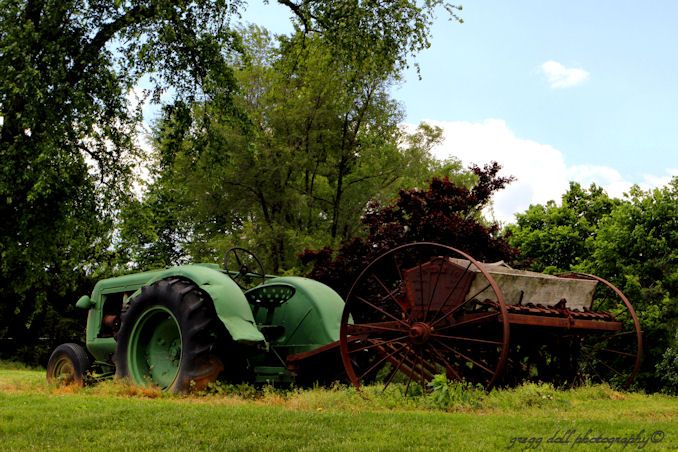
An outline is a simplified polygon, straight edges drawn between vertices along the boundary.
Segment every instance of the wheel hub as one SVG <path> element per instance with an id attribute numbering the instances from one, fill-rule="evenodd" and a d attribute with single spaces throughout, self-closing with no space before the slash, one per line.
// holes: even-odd
<path id="1" fill-rule="evenodd" d="M 409 337 L 411 342 L 415 344 L 422 344 L 428 341 L 429 338 L 433 331 L 433 328 L 429 325 L 422 322 L 418 322 L 411 325 L 409 332 Z"/>
<path id="2" fill-rule="evenodd" d="M 129 358 L 130 373 L 135 383 L 142 385 L 153 383 L 163 389 L 170 387 L 178 374 L 181 362 L 182 345 L 180 328 L 176 319 L 168 308 L 160 306 L 153 306 L 143 314 L 133 328 L 131 335 Z"/>

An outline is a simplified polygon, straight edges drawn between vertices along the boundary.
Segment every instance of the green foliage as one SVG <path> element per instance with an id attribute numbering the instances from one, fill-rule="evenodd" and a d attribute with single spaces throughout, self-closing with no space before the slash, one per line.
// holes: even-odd
<path id="1" fill-rule="evenodd" d="M 532 205 L 524 214 L 518 214 L 516 224 L 507 226 L 506 231 L 507 239 L 511 245 L 521 250 L 521 256 L 517 264 L 535 271 L 554 273 L 570 270 L 579 263 L 588 259 L 591 254 L 592 240 L 595 235 L 599 221 L 610 212 L 619 201 L 608 197 L 602 188 L 592 184 L 588 190 L 583 188 L 577 183 L 571 182 L 569 190 L 562 196 L 561 205 L 557 205 L 553 200 L 544 205 Z"/>
<path id="2" fill-rule="evenodd" d="M 396 143 L 402 135 L 395 126 L 400 113 L 385 89 L 406 65 L 407 57 L 426 47 L 435 8 L 443 5 L 454 17 L 455 9 L 440 2 L 280 2 L 291 9 L 298 32 L 274 47 L 272 38 L 251 33 L 245 47 L 240 32 L 230 26 L 242 6 L 242 1 L 95 0 L 91 1 L 0 0 L 0 218 L 0 337 L 11 337 L 34 355 L 35 338 L 45 335 L 55 338 L 74 333 L 62 320 L 78 293 L 87 292 L 97 278 L 115 272 L 166 265 L 218 254 L 227 244 L 224 235 L 231 232 L 229 244 L 255 242 L 268 251 L 274 268 L 290 266 L 295 250 L 326 243 L 349 232 L 360 203 L 395 184 L 394 165 L 425 167 L 431 160 L 412 146 L 409 160 L 390 160 L 399 154 Z M 157 130 L 158 166 L 153 168 L 157 177 L 141 203 L 132 196 L 132 170 L 142 157 L 135 143 L 142 105 L 130 101 L 133 88 L 146 76 L 153 87 L 139 96 L 158 102 L 165 92 L 175 96 Z M 385 165 L 360 166 L 362 156 L 373 162 L 379 159 Z M 300 185 L 297 171 L 316 178 Z M 295 170 L 294 183 L 290 184 L 286 171 Z M 247 56 L 238 53 L 244 48 L 253 49 Z M 435 140 L 435 130 L 422 132 Z"/>
<path id="3" fill-rule="evenodd" d="M 671 346 L 668 347 L 664 353 L 661 360 L 657 365 L 656 370 L 661 382 L 663 386 L 663 391 L 670 394 L 678 395 L 678 330 Z"/>
<path id="4" fill-rule="evenodd" d="M 456 381 L 451 381 L 443 374 L 438 374 L 433 378 L 429 384 L 431 391 L 429 396 L 435 406 L 444 409 L 451 409 L 463 407 L 477 407 L 481 405 L 486 394 L 484 390 L 481 386 L 475 386 L 469 383 Z"/>
<path id="5" fill-rule="evenodd" d="M 129 250 L 127 258 L 142 269 L 155 263 L 150 256 L 160 257 L 159 262 L 176 263 L 188 254 L 195 260 L 215 261 L 227 248 L 237 245 L 251 249 L 264 258 L 268 271 L 279 272 L 298 265 L 296 255 L 305 249 L 322 247 L 361 233 L 360 218 L 369 200 L 389 200 L 403 187 L 420 184 L 434 173 L 444 173 L 470 179 L 457 161 L 437 162 L 429 151 L 441 138 L 441 129 L 422 124 L 414 133 L 407 133 L 397 125 L 403 120 L 400 108 L 388 95 L 390 80 L 397 73 L 385 66 L 378 72 L 368 64 L 384 57 L 377 52 L 360 62 L 342 57 L 325 38 L 299 34 L 275 39 L 266 31 L 253 26 L 242 33 L 247 52 L 233 61 L 239 91 L 233 96 L 233 108 L 214 102 L 169 105 L 155 128 L 155 161 L 150 172 L 156 176 L 140 205 L 130 204 L 123 216 L 127 220 L 121 230 L 120 250 Z"/>
<path id="6" fill-rule="evenodd" d="M 78 293 L 91 290 L 91 277 L 112 271 L 110 248 L 115 213 L 130 193 L 131 170 L 139 156 L 135 143 L 141 112 L 129 102 L 130 91 L 144 74 L 154 73 L 157 96 L 171 84 L 178 97 L 225 98 L 232 87 L 223 55 L 238 46 L 226 23 L 240 3 L 217 1 L 88 1 L 0 0 L 0 157 L 0 218 L 0 337 L 12 337 L 29 355 L 27 359 L 45 358 L 36 347 L 37 338 L 44 335 L 57 339 L 74 332 L 61 320 L 64 315 L 72 316 L 69 310 Z M 219 79 L 219 86 L 201 83 L 208 78 Z"/>
<path id="7" fill-rule="evenodd" d="M 438 450 L 503 450 L 518 438 L 541 438 L 546 449 L 547 438 L 563 435 L 568 428 L 576 431 L 571 440 L 591 429 L 589 436 L 628 437 L 639 432 L 647 439 L 654 431 L 663 431 L 662 442 L 648 443 L 644 450 L 665 450 L 675 448 L 678 429 L 675 397 L 616 392 L 603 385 L 553 393 L 546 387 L 533 387 L 526 391 L 530 396 L 515 396 L 522 391 L 492 391 L 478 406 L 436 407 L 426 397 L 399 399 L 381 393 L 379 387 L 368 387 L 362 392 L 343 387 L 302 390 L 261 390 L 252 398 L 250 388 L 241 394 L 219 394 L 195 396 L 165 395 L 158 391 L 134 389 L 117 383 L 82 389 L 55 389 L 45 385 L 43 372 L 16 370 L 0 370 L 0 431 L 3 435 L 3 448 L 10 450 L 36 448 L 70 449 L 76 437 L 89 448 L 193 450 L 199 448 L 267 450 L 402 450 L 411 448 Z M 43 416 L 46 410 L 59 416 Z M 514 444 L 517 450 L 526 445 Z"/>
<path id="8" fill-rule="evenodd" d="M 367 229 L 367 237 L 355 237 L 342 243 L 338 249 L 327 247 L 317 250 L 307 250 L 300 256 L 303 263 L 309 267 L 308 276 L 331 287 L 342 296 L 346 297 L 354 281 L 369 264 L 380 255 L 398 246 L 414 242 L 434 242 L 458 248 L 482 261 L 510 260 L 516 252 L 499 234 L 499 224 L 487 223 L 480 212 L 490 202 L 492 195 L 512 181 L 512 177 L 498 176 L 501 168 L 495 161 L 482 168 L 473 165 L 470 169 L 473 181 L 468 187 L 454 182 L 448 178 L 432 178 L 425 189 L 400 190 L 398 198 L 384 206 L 375 201 L 369 203 L 365 213 L 360 220 Z"/>
<path id="9" fill-rule="evenodd" d="M 567 392 L 556 390 L 552 385 L 545 383 L 526 383 L 522 385 L 514 388 L 503 390 L 495 390 L 489 396 L 486 405 L 489 406 L 499 407 L 508 410 L 512 409 L 517 410 L 535 407 L 533 408 L 559 407 L 564 408 L 570 406 L 570 401 Z"/>
<path id="10" fill-rule="evenodd" d="M 659 388 L 658 376 L 655 372 L 655 367 L 670 344 L 678 326 L 678 177 L 674 177 L 667 186 L 645 192 L 637 187 L 632 188 L 628 197 L 600 222 L 593 245 L 593 252 L 590 260 L 580 266 L 583 270 L 602 275 L 619 287 L 632 302 L 640 320 L 645 342 L 645 355 L 641 378 L 641 384 L 648 389 L 655 390 Z"/>
<path id="11" fill-rule="evenodd" d="M 623 200 L 609 198 L 602 190 L 592 185 L 588 192 L 571 183 L 570 191 L 564 195 L 561 207 L 550 201 L 546 206 L 531 206 L 525 214 L 519 215 L 517 224 L 508 228 L 508 241 L 521 250 L 520 264 L 539 270 L 548 268 L 588 272 L 605 278 L 621 289 L 630 300 L 640 320 L 644 341 L 644 360 L 638 384 L 648 390 L 657 390 L 663 385 L 655 368 L 661 362 L 678 326 L 678 177 L 674 177 L 670 184 L 647 192 L 635 186 Z"/>

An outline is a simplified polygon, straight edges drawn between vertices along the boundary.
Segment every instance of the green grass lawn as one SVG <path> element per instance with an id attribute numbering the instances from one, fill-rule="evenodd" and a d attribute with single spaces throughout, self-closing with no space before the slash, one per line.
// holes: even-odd
<path id="1" fill-rule="evenodd" d="M 510 391 L 455 393 L 443 401 L 433 395 L 404 399 L 393 394 L 381 394 L 375 387 L 361 393 L 345 388 L 281 391 L 223 388 L 206 395 L 176 396 L 110 382 L 82 389 L 47 387 L 43 372 L 0 363 L 0 450 L 53 448 L 78 450 L 161 449 L 296 450 L 491 450 L 502 449 L 521 450 L 532 448 L 554 450 L 641 450 L 678 450 L 678 397 L 621 393 L 604 386 L 587 387 L 571 391 L 556 391 L 546 385 L 527 385 Z M 636 436 L 647 443 L 622 445 L 585 443 L 580 439 L 597 440 L 628 439 Z M 550 438 L 561 438 L 562 444 L 547 442 Z"/>

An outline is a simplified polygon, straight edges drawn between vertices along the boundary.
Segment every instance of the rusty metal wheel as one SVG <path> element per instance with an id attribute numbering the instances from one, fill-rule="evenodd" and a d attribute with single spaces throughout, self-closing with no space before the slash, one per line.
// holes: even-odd
<path id="1" fill-rule="evenodd" d="M 445 374 L 450 379 L 471 381 L 489 388 L 494 385 L 501 374 L 509 350 L 509 325 L 503 295 L 491 275 L 472 257 L 454 248 L 436 243 L 420 242 L 397 247 L 379 256 L 364 269 L 351 287 L 342 316 L 340 332 L 340 349 L 345 370 L 352 384 L 357 387 L 373 381 L 382 382 L 385 391 L 391 385 L 399 387 L 406 394 L 428 388 L 428 382 L 437 374 Z"/>
<path id="2" fill-rule="evenodd" d="M 597 383 L 605 382 L 617 387 L 628 389 L 637 375 L 642 361 L 643 338 L 640 323 L 632 305 L 625 295 L 616 287 L 606 280 L 597 276 L 583 273 L 569 273 L 559 276 L 569 278 L 590 279 L 598 282 L 593 298 L 593 302 L 590 312 L 596 315 L 604 315 L 609 325 L 615 325 L 615 329 L 591 331 L 587 334 L 578 336 L 574 352 L 577 363 L 577 371 L 571 383 L 580 383 L 586 381 Z"/>

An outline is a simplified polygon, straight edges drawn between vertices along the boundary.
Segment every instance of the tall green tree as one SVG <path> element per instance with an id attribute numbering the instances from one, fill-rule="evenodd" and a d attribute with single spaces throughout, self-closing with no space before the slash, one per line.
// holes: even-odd
<path id="1" fill-rule="evenodd" d="M 220 1 L 94 1 L 0 0 L 0 218 L 0 336 L 11 336 L 23 343 L 38 335 L 42 322 L 66 295 L 82 282 L 82 275 L 93 272 L 107 253 L 112 227 L 112 215 L 129 191 L 130 169 L 136 157 L 135 140 L 140 111 L 130 107 L 127 95 L 143 74 L 154 74 L 157 95 L 171 85 L 179 96 L 226 97 L 232 88 L 223 50 L 233 49 L 237 40 L 228 27 L 228 19 L 240 3 Z"/>
<path id="2" fill-rule="evenodd" d="M 601 275 L 609 279 L 623 291 L 632 302 L 640 320 L 645 342 L 645 355 L 640 382 L 649 390 L 658 390 L 661 386 L 661 377 L 655 369 L 666 351 L 675 339 L 678 328 L 678 177 L 674 177 L 670 183 L 663 187 L 645 191 L 636 186 L 631 189 L 626 199 L 612 210 L 610 214 L 601 220 L 593 244 L 592 257 L 580 265 L 583 270 Z M 674 374 L 672 384 L 675 388 L 678 383 Z"/>
<path id="3" fill-rule="evenodd" d="M 179 105 L 169 108 L 157 127 L 156 140 L 158 178 L 147 195 L 147 203 L 159 192 L 178 197 L 177 210 L 188 220 L 181 224 L 192 225 L 183 246 L 194 258 L 211 259 L 230 244 L 238 243 L 262 252 L 274 271 L 296 264 L 296 254 L 307 248 L 327 245 L 354 235 L 361 229 L 359 218 L 370 199 L 387 199 L 395 196 L 399 188 L 423 183 L 433 172 L 462 173 L 458 161 L 438 162 L 428 152 L 441 138 L 441 130 L 423 125 L 414 133 L 408 134 L 398 126 L 403 119 L 400 107 L 387 94 L 395 73 L 385 68 L 378 74 L 368 62 L 343 61 L 322 36 L 296 35 L 275 40 L 265 31 L 254 27 L 243 35 L 247 54 L 233 62 L 239 88 L 231 109 L 215 103 L 196 103 L 187 110 Z M 376 54 L 371 57 L 379 61 L 384 55 Z"/>
<path id="4" fill-rule="evenodd" d="M 550 202 L 545 205 L 531 206 L 524 214 L 518 215 L 518 223 L 507 228 L 509 242 L 521 250 L 518 264 L 538 270 L 574 270 L 596 274 L 608 280 L 621 289 L 631 301 L 640 321 L 645 343 L 645 357 L 638 383 L 651 391 L 661 388 L 661 376 L 655 370 L 665 355 L 664 370 L 675 356 L 668 349 L 674 339 L 678 321 L 678 195 L 678 177 L 674 177 L 672 181 L 664 187 L 646 191 L 634 186 L 623 199 L 611 199 L 597 186 L 584 191 L 578 184 L 572 183 L 560 206 Z M 663 383 L 678 387 L 674 372 L 673 381 Z"/>
<path id="5" fill-rule="evenodd" d="M 62 298 L 88 275 L 111 268 L 100 263 L 108 258 L 116 214 L 129 199 L 130 168 L 137 157 L 135 142 L 140 115 L 139 109 L 131 108 L 128 95 L 141 78 L 148 75 L 154 86 L 149 94 L 155 101 L 168 90 L 191 106 L 195 101 L 228 109 L 235 86 L 229 55 L 240 48 L 238 36 L 229 24 L 242 8 L 241 1 L 207 0 L 96 0 L 92 1 L 0 0 L 0 214 L 4 221 L 0 227 L 0 336 L 12 336 L 24 341 L 37 335 L 39 318 L 46 318 L 54 297 Z M 310 0 L 299 2 L 280 1 L 294 11 L 294 22 L 304 36 L 331 35 L 335 53 L 360 57 L 376 45 L 389 69 L 404 64 L 407 55 L 426 45 L 433 12 L 442 3 L 408 1 L 385 4 Z M 167 229 L 157 237 L 175 237 L 177 232 L 168 220 Z M 119 240 L 144 241 L 142 232 Z M 167 247 L 164 251 L 176 258 L 182 253 Z M 143 258 L 158 261 L 150 249 Z M 159 202 L 174 198 L 159 194 Z M 144 222 L 136 215 L 138 227 Z"/>
<path id="6" fill-rule="evenodd" d="M 516 224 L 505 227 L 505 233 L 510 244 L 520 249 L 521 253 L 517 264 L 535 271 L 560 272 L 570 270 L 576 265 L 591 258 L 593 243 L 599 222 L 612 211 L 615 206 L 619 205 L 620 201 L 609 197 L 602 188 L 594 184 L 587 189 L 575 182 L 571 182 L 568 191 L 562 196 L 560 205 L 551 200 L 544 205 L 531 205 L 526 212 L 517 215 Z"/>

